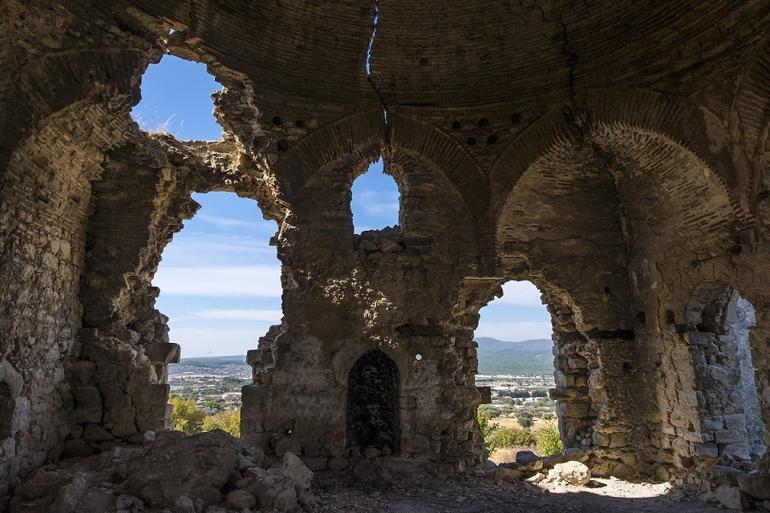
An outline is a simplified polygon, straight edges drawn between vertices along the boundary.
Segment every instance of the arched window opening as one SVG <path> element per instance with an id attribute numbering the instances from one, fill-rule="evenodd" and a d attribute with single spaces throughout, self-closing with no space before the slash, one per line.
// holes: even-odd
<path id="1" fill-rule="evenodd" d="M 688 307 L 687 316 L 690 331 L 689 335 L 695 372 L 695 383 L 704 443 L 713 445 L 716 455 L 755 461 L 768 451 L 764 439 L 765 426 L 762 420 L 750 343 L 749 331 L 755 324 L 755 314 L 753 306 L 732 287 L 702 287 Z"/>
<path id="2" fill-rule="evenodd" d="M 13 424 L 16 405 L 16 402 L 11 392 L 10 386 L 5 382 L 0 382 L 0 440 L 7 438 L 13 434 Z"/>
<path id="3" fill-rule="evenodd" d="M 271 326 L 282 322 L 280 268 L 269 240 L 276 230 L 275 222 L 263 220 L 257 202 L 225 192 L 213 192 L 192 196 L 202 206 L 194 218 L 188 221 L 165 250 L 153 283 L 161 291 L 156 304 L 169 318 L 170 340 L 181 345 L 183 358 L 180 363 L 169 365 L 169 380 L 175 429 L 189 433 L 219 428 L 234 434 L 239 433 L 242 386 L 251 382 L 251 369 L 246 363 L 244 355 Z"/>
<path id="4" fill-rule="evenodd" d="M 348 380 L 346 427 L 347 442 L 352 456 L 365 455 L 371 457 L 392 455 L 398 453 L 400 446 L 399 383 L 399 373 L 395 362 L 382 352 L 375 350 L 366 353 L 359 358 L 351 368 Z"/>
<path id="5" fill-rule="evenodd" d="M 353 219 L 354 233 L 359 234 L 364 231 L 381 229 L 386 227 L 399 225 L 399 189 L 393 177 L 384 172 L 384 162 L 381 158 L 370 165 L 366 172 L 359 176 L 354 182 L 351 189 L 351 208 Z"/>
<path id="6" fill-rule="evenodd" d="M 208 73 L 205 64 L 185 60 L 171 55 L 166 55 L 156 64 L 151 64 L 142 78 L 141 90 L 142 100 L 132 109 L 131 116 L 143 130 L 152 133 L 164 133 L 172 135 L 180 140 L 217 140 L 222 136 L 222 130 L 213 115 L 214 106 L 211 95 L 223 87 Z"/>
<path id="7" fill-rule="evenodd" d="M 515 460 L 516 451 L 531 450 L 544 456 L 560 452 L 563 448 L 556 421 L 555 402 L 549 398 L 548 391 L 556 386 L 554 375 L 554 345 L 552 341 L 552 327 L 548 310 L 541 302 L 541 292 L 529 281 L 510 281 L 503 285 L 503 296 L 488 303 L 480 312 L 480 321 L 475 333 L 478 362 L 477 385 L 491 386 L 493 403 L 480 406 L 477 414 L 486 447 L 495 449 L 489 458 L 499 463 Z"/>

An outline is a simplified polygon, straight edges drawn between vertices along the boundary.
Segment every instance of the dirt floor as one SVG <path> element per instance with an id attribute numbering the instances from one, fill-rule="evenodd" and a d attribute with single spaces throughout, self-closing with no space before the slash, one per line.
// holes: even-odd
<path id="1" fill-rule="evenodd" d="M 547 485 L 497 483 L 487 478 L 467 478 L 460 480 L 427 480 L 420 482 L 400 483 L 384 488 L 334 480 L 319 480 L 313 487 L 319 498 L 318 513 L 517 513 L 522 512 L 553 513 L 572 512 L 576 513 L 619 512 L 625 513 L 646 512 L 684 513 L 689 512 L 709 513 L 726 512 L 721 507 L 704 503 L 671 490 L 669 484 L 632 483 L 615 479 L 595 479 L 585 488 L 568 487 L 551 484 Z"/>

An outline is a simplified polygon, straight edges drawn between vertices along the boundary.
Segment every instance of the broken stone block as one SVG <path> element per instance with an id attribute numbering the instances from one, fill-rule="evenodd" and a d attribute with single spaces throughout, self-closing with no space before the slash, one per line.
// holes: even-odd
<path id="1" fill-rule="evenodd" d="M 763 500 L 770 500 L 770 477 L 765 476 L 757 473 L 749 474 L 744 473 L 736 476 L 739 489 L 746 494 L 756 499 Z"/>
<path id="2" fill-rule="evenodd" d="M 288 452 L 284 454 L 282 461 L 281 470 L 282 475 L 292 480 L 297 488 L 301 490 L 305 490 L 309 489 L 313 476 L 313 472 L 306 467 L 302 461 L 295 454 Z"/>
<path id="3" fill-rule="evenodd" d="M 585 464 L 575 461 L 569 461 L 569 462 L 557 464 L 549 471 L 548 476 L 549 481 L 557 481 L 566 483 L 575 486 L 583 486 L 589 482 L 591 478 L 591 471 Z"/>
<path id="4" fill-rule="evenodd" d="M 252 508 L 257 504 L 257 499 L 252 494 L 245 490 L 234 490 L 227 495 L 227 503 L 229 507 L 239 511 Z"/>
<path id="5" fill-rule="evenodd" d="M 179 344 L 173 343 L 153 343 L 145 346 L 145 353 L 150 361 L 153 363 L 163 363 L 167 364 L 172 363 L 179 363 L 181 351 Z"/>
<path id="6" fill-rule="evenodd" d="M 748 498 L 739 488 L 726 485 L 720 485 L 715 491 L 715 497 L 718 502 L 726 508 L 730 509 L 741 510 L 749 509 L 750 505 L 750 502 Z"/>

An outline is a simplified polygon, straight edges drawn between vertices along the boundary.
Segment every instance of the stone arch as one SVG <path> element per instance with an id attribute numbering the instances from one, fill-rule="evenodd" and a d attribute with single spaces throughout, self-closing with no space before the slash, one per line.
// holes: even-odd
<path id="1" fill-rule="evenodd" d="M 360 356 L 351 367 L 348 374 L 346 413 L 346 430 L 347 444 L 353 454 L 365 454 L 373 449 L 386 456 L 399 453 L 401 435 L 399 398 L 400 380 L 398 367 L 394 361 L 383 352 L 378 350 L 371 350 Z"/>
<path id="2" fill-rule="evenodd" d="M 723 283 L 708 283 L 698 286 L 687 305 L 684 316 L 687 323 L 687 337 L 690 348 L 694 373 L 694 387 L 697 400 L 699 427 L 699 444 L 694 451 L 697 455 L 715 457 L 726 456 L 746 460 L 759 458 L 766 452 L 765 429 L 762 418 L 748 331 L 756 324 L 754 308 L 736 289 Z"/>
<path id="3" fill-rule="evenodd" d="M 107 110 L 118 111 L 127 115 L 130 105 L 139 101 L 138 77 L 149 63 L 150 57 L 142 51 L 114 48 L 98 49 L 94 48 L 73 52 L 50 53 L 27 63 L 20 71 L 18 80 L 14 81 L 13 91 L 19 100 L 0 105 L 6 123 L 1 126 L 2 142 L 0 146 L 0 171 L 4 172 L 13 151 L 27 137 L 32 135 L 51 118 L 62 112 L 76 110 L 81 106 L 100 104 Z M 89 119 L 87 108 L 78 113 L 81 119 Z M 49 80 L 51 76 L 72 78 L 69 80 Z M 106 133 L 103 139 L 110 140 Z M 94 127 L 105 126 L 94 123 Z"/>
<path id="4" fill-rule="evenodd" d="M 489 199 L 489 193 L 487 176 L 469 152 L 453 138 L 431 125 L 425 124 L 403 115 L 393 114 L 390 116 L 391 134 L 389 142 L 395 161 L 402 154 L 431 163 L 444 174 L 464 203 L 465 207 L 476 222 L 483 218 Z"/>
<path id="5" fill-rule="evenodd" d="M 749 224 L 750 218 L 742 192 L 740 180 L 730 155 L 727 132 L 723 125 L 708 111 L 686 101 L 646 91 L 599 91 L 577 99 L 574 103 L 553 108 L 526 130 L 505 149 L 493 166 L 490 176 L 491 190 L 498 192 L 491 200 L 493 217 L 497 217 L 518 180 L 541 158 L 575 144 L 595 144 L 596 129 L 606 132 L 616 127 L 625 127 L 653 134 L 667 145 L 677 147 L 694 155 L 703 165 L 701 169 L 715 176 L 729 200 L 734 216 L 741 226 Z"/>

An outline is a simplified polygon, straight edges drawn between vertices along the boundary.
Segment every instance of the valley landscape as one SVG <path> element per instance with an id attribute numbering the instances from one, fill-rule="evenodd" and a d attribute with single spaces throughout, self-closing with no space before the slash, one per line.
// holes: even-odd
<path id="1" fill-rule="evenodd" d="M 514 457 L 516 450 L 531 447 L 536 449 L 538 433 L 549 433 L 552 439 L 559 436 L 555 432 L 554 402 L 548 396 L 548 390 L 554 387 L 552 341 L 547 339 L 538 339 L 513 342 L 483 337 L 479 337 L 478 342 L 478 364 L 477 385 L 491 387 L 493 403 L 480 406 L 478 415 L 487 446 L 494 459 L 499 461 Z M 169 366 L 169 377 L 176 428 L 192 433 L 218 427 L 237 435 L 237 418 L 241 405 L 241 387 L 251 382 L 251 369 L 243 355 L 184 358 L 177 364 Z"/>

